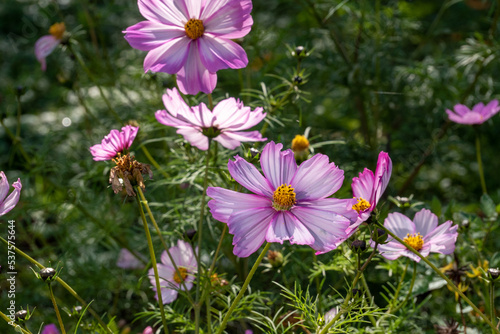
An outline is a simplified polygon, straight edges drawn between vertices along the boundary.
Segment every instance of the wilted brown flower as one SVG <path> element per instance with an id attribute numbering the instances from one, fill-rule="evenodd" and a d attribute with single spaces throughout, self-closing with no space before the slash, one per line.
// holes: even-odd
<path id="1" fill-rule="evenodd" d="M 459 323 L 454 320 L 455 319 L 445 320 L 445 325 L 441 326 L 437 325 L 434 325 L 437 334 L 456 334 L 463 333 L 462 331 L 458 329 L 459 325 Z"/>
<path id="2" fill-rule="evenodd" d="M 130 156 L 130 154 L 122 155 L 118 153 L 117 157 L 112 160 L 116 163 L 116 166 L 111 169 L 110 174 L 109 182 L 112 186 L 113 191 L 117 193 L 122 191 L 124 185 L 128 196 L 136 196 L 136 195 L 132 187 L 138 185 L 144 192 L 145 188 L 143 176 L 141 175 L 148 174 L 151 180 L 153 176 L 150 165 L 141 163 L 135 160 L 135 156 Z"/>

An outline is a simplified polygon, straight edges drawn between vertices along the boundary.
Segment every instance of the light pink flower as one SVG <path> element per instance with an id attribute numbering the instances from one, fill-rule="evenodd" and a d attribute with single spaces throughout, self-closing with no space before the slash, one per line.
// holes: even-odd
<path id="1" fill-rule="evenodd" d="M 456 123 L 463 124 L 473 125 L 474 124 L 481 124 L 483 123 L 500 111 L 499 103 L 498 100 L 493 100 L 486 105 L 486 107 L 483 103 L 479 103 L 474 106 L 471 111 L 467 106 L 460 104 L 454 105 L 454 111 L 447 109 L 446 112 L 450 120 Z"/>
<path id="2" fill-rule="evenodd" d="M 217 82 L 216 71 L 229 68 L 236 69 L 245 67 L 248 62 L 247 56 L 243 48 L 231 40 L 243 37 L 249 33 L 253 22 L 251 15 L 252 5 L 251 0 L 221 0 L 217 1 L 187 0 L 138 0 L 139 11 L 147 20 L 138 23 L 124 30 L 125 38 L 133 48 L 148 52 L 144 62 L 144 71 L 165 72 L 171 74 L 177 74 L 177 83 L 181 91 L 185 94 L 196 94 L 200 91 L 208 94 L 212 92 Z"/>
<path id="3" fill-rule="evenodd" d="M 292 244 L 307 245 L 321 253 L 335 248 L 339 241 L 344 239 L 351 220 L 346 216 L 352 211 L 353 199 L 342 200 L 329 197 L 341 187 L 344 178 L 343 171 L 329 161 L 327 155 L 317 154 L 297 167 L 293 152 L 289 149 L 281 152 L 283 145 L 270 142 L 263 149 L 260 160 L 264 176 L 252 165 L 239 156 L 235 156 L 235 161 L 228 161 L 229 174 L 241 185 L 254 194 L 241 193 L 217 187 L 209 187 L 206 194 L 212 198 L 208 204 L 214 218 L 228 225 L 229 231 L 233 236 L 234 254 L 240 257 L 247 257 L 256 251 L 265 241 L 283 243 L 286 239 Z"/>
<path id="4" fill-rule="evenodd" d="M 139 129 L 139 128 L 128 125 L 123 127 L 121 132 L 115 129 L 111 130 L 109 134 L 101 141 L 101 144 L 96 144 L 89 148 L 92 155 L 94 161 L 101 161 L 110 160 L 116 157 L 119 152 L 123 152 L 124 150 L 129 149 L 135 138 Z"/>
<path id="5" fill-rule="evenodd" d="M 452 254 L 455 248 L 455 245 L 458 234 L 457 230 L 459 226 L 453 225 L 452 221 L 448 221 L 438 226 L 438 220 L 437 216 L 427 209 L 423 209 L 416 213 L 413 221 L 401 213 L 390 213 L 383 224 L 386 228 L 418 251 L 425 257 L 431 253 Z M 380 254 L 387 259 L 392 260 L 399 258 L 401 256 L 405 256 L 419 263 L 420 258 L 390 236 L 388 236 L 388 243 L 378 246 Z M 374 242 L 371 240 L 371 246 L 374 247 Z"/>
<path id="6" fill-rule="evenodd" d="M 22 186 L 20 179 L 13 183 L 14 191 L 7 197 L 9 190 L 9 183 L 7 178 L 3 171 L 0 171 L 0 216 L 4 215 L 13 209 L 17 204 L 19 200 Z"/>
<path id="7" fill-rule="evenodd" d="M 177 297 L 179 289 L 184 289 L 183 280 L 188 291 L 192 288 L 195 277 L 195 273 L 197 266 L 196 259 L 191 245 L 187 242 L 178 239 L 177 246 L 169 248 L 170 253 L 181 275 L 179 276 L 166 251 L 163 251 L 161 258 L 161 263 L 157 264 L 163 302 L 165 304 L 173 302 Z M 156 293 L 156 284 L 153 267 L 147 272 L 154 290 Z M 155 298 L 158 299 L 157 294 L 155 294 Z"/>
<path id="8" fill-rule="evenodd" d="M 181 134 L 192 145 L 202 150 L 208 150 L 209 137 L 218 142 L 223 146 L 229 149 L 233 149 L 239 146 L 241 142 L 263 141 L 267 138 L 263 138 L 259 131 L 244 131 L 260 123 L 266 115 L 261 107 L 257 107 L 253 112 L 250 107 L 244 106 L 242 102 L 233 98 L 229 98 L 221 101 L 216 105 L 212 111 L 203 103 L 197 106 L 189 108 L 178 92 L 175 88 L 171 90 L 168 88 L 163 96 L 163 101 L 167 110 L 158 110 L 155 114 L 157 120 L 162 124 L 178 128 L 177 133 Z"/>
<path id="9" fill-rule="evenodd" d="M 153 328 L 150 326 L 149 326 L 145 328 L 142 334 L 153 334 Z"/>
<path id="10" fill-rule="evenodd" d="M 126 248 L 122 248 L 119 253 L 119 257 L 116 264 L 118 268 L 127 269 L 140 269 L 144 267 L 144 264 L 128 250 Z"/>
<path id="11" fill-rule="evenodd" d="M 60 333 L 56 325 L 54 324 L 47 324 L 49 325 L 45 325 L 41 333 L 42 334 L 60 334 Z"/>
<path id="12" fill-rule="evenodd" d="M 49 31 L 50 35 L 43 36 L 36 41 L 34 47 L 37 60 L 41 63 L 41 67 L 42 71 L 46 71 L 46 62 L 45 58 L 52 53 L 57 46 L 61 43 L 64 33 L 66 29 L 64 23 L 56 23 L 50 27 Z"/>

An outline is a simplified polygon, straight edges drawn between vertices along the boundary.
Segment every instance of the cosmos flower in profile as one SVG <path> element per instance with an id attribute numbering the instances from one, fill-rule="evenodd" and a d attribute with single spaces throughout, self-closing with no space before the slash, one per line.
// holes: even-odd
<path id="1" fill-rule="evenodd" d="M 0 216 L 4 215 L 13 209 L 17 204 L 19 200 L 22 186 L 20 179 L 19 179 L 11 185 L 14 189 L 8 197 L 7 195 L 10 189 L 8 180 L 4 172 L 0 170 Z"/>
<path id="2" fill-rule="evenodd" d="M 427 209 L 423 209 L 416 213 L 413 221 L 401 213 L 390 213 L 384 222 L 385 227 L 416 250 L 425 257 L 431 253 L 452 254 L 455 248 L 456 240 L 458 236 L 458 225 L 453 225 L 452 221 L 448 221 L 438 226 L 438 220 L 437 216 Z M 407 257 L 419 263 L 421 259 L 399 242 L 388 236 L 387 243 L 378 245 L 379 253 L 387 259 L 394 260 L 402 256 Z M 373 248 L 375 243 L 370 241 Z"/>
<path id="3" fill-rule="evenodd" d="M 458 104 L 454 106 L 453 111 L 448 109 L 446 111 L 450 120 L 456 123 L 462 124 L 473 125 L 482 124 L 493 116 L 500 111 L 499 103 L 498 100 L 493 100 L 486 105 L 482 103 L 476 104 L 472 109 L 462 104 Z"/>
<path id="4" fill-rule="evenodd" d="M 197 106 L 189 107 L 182 98 L 175 88 L 173 90 L 167 89 L 163 97 L 163 101 L 167 110 L 158 110 L 155 114 L 156 118 L 159 123 L 178 128 L 177 133 L 181 134 L 190 144 L 201 150 L 207 150 L 209 146 L 209 137 L 218 142 L 223 146 L 229 149 L 234 149 L 244 142 L 264 141 L 265 140 L 259 131 L 244 131 L 256 125 L 262 121 L 266 115 L 261 107 L 257 107 L 252 111 L 250 107 L 244 106 L 242 102 L 233 98 L 229 98 L 221 101 L 216 105 L 212 111 L 203 103 Z"/>
<path id="5" fill-rule="evenodd" d="M 237 69 L 245 67 L 248 63 L 247 55 L 243 48 L 232 40 L 246 36 L 250 31 L 253 21 L 251 16 L 252 4 L 251 0 L 196 1 L 188 0 L 169 1 L 151 0 L 138 0 L 139 10 L 146 20 L 129 27 L 124 31 L 126 40 L 133 48 L 148 52 L 144 61 L 144 71 L 164 72 L 171 74 L 177 74 L 177 84 L 182 93 L 195 95 L 199 92 L 210 93 L 214 90 L 217 82 L 217 71 L 223 69 Z"/>
<path id="6" fill-rule="evenodd" d="M 292 244 L 308 245 L 320 253 L 334 249 L 346 236 L 346 231 L 351 221 L 347 216 L 352 212 L 353 199 L 343 200 L 329 197 L 341 187 L 344 177 L 343 172 L 323 154 L 317 154 L 297 166 L 292 149 L 281 151 L 283 145 L 270 142 L 263 149 L 260 160 L 263 176 L 256 167 L 239 156 L 235 156 L 235 161 L 228 161 L 229 174 L 241 185 L 254 194 L 242 193 L 217 187 L 209 187 L 206 194 L 212 198 L 208 204 L 214 218 L 228 225 L 229 231 L 233 236 L 234 254 L 240 257 L 247 257 L 256 251 L 265 241 L 282 243 L 287 240 Z"/>
<path id="7" fill-rule="evenodd" d="M 43 327 L 41 334 L 60 334 L 60 333 L 56 325 L 54 324 L 48 324 Z"/>
<path id="8" fill-rule="evenodd" d="M 123 151 L 129 149 L 133 142 L 139 129 L 140 128 L 129 125 L 127 125 L 119 131 L 115 129 L 111 130 L 109 134 L 104 137 L 100 144 L 96 144 L 89 148 L 92 155 L 94 161 L 102 161 L 111 160 L 116 157 L 119 153 L 123 153 Z"/>
<path id="9" fill-rule="evenodd" d="M 172 302 L 177 298 L 179 290 L 184 289 L 184 284 L 188 291 L 192 288 L 197 266 L 196 260 L 192 246 L 187 242 L 178 239 L 177 246 L 169 248 L 170 253 L 172 256 L 179 271 L 177 272 L 166 251 L 163 251 L 161 258 L 161 263 L 157 264 L 158 273 L 160 280 L 160 284 L 163 302 L 164 305 Z M 148 272 L 153 289 L 156 293 L 157 289 L 153 267 Z M 158 299 L 157 293 L 154 298 Z"/>
<path id="10" fill-rule="evenodd" d="M 49 28 L 49 35 L 43 36 L 36 41 L 34 47 L 35 51 L 35 55 L 37 59 L 41 64 L 42 71 L 46 71 L 46 57 L 52 53 L 58 45 L 62 42 L 64 34 L 66 30 L 65 24 L 63 22 L 59 23 L 56 23 Z"/>

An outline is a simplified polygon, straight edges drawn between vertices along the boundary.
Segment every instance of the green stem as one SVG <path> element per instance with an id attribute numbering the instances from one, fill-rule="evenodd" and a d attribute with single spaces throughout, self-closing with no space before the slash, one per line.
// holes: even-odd
<path id="1" fill-rule="evenodd" d="M 416 269 L 416 263 L 417 262 L 413 261 L 413 273 L 412 278 L 407 296 L 406 297 L 401 303 L 401 304 L 396 307 L 392 312 L 394 313 L 398 311 L 400 308 L 404 306 L 409 299 L 412 294 L 413 289 L 416 277 L 417 270 Z"/>
<path id="2" fill-rule="evenodd" d="M 494 283 L 495 283 L 493 279 L 491 279 L 490 283 L 489 281 L 490 286 L 489 293 L 490 318 L 493 325 L 493 326 L 497 326 L 495 325 L 496 321 L 496 312 L 494 300 L 495 296 Z M 495 332 L 492 328 L 492 333 L 495 334 Z"/>
<path id="3" fill-rule="evenodd" d="M 210 93 L 208 94 L 207 94 L 209 106 L 210 111 L 211 109 L 212 111 L 214 107 L 213 103 L 212 94 Z"/>
<path id="4" fill-rule="evenodd" d="M 83 308 L 88 308 L 89 312 L 109 334 L 114 334 L 111 330 L 103 321 L 100 317 L 92 308 L 88 307 L 88 304 L 64 281 L 60 277 L 56 277 L 56 281 L 60 284 L 76 299 L 81 303 Z M 41 269 L 44 269 L 45 267 L 37 261 L 25 253 L 20 250 L 16 247 L 10 244 L 10 247 L 14 247 L 15 251 L 20 255 Z M 0 236 L 0 241 L 4 242 L 9 248 L 9 244 L 5 239 L 4 239 Z"/>
<path id="5" fill-rule="evenodd" d="M 31 332 L 24 329 L 20 326 L 17 324 L 11 325 L 13 322 L 9 317 L 2 312 L 0 310 L 0 318 L 4 319 L 8 324 L 15 328 L 16 331 L 20 331 L 19 330 L 24 334 L 32 334 Z"/>
<path id="6" fill-rule="evenodd" d="M 16 137 L 10 130 L 10 129 L 6 127 L 4 123 L 2 118 L 0 118 L 0 123 L 4 129 L 6 134 L 10 137 L 14 145 L 14 146 L 18 148 L 21 154 L 28 164 L 29 164 L 31 160 L 25 151 L 21 143 L 20 138 Z"/>
<path id="7" fill-rule="evenodd" d="M 373 307 L 374 303 L 373 301 L 373 297 L 368 286 L 364 273 L 363 275 L 362 273 L 361 278 L 360 278 L 367 296 L 369 301 L 369 306 L 370 308 Z M 368 316 L 373 327 L 377 327 L 377 325 L 375 317 L 370 313 Z"/>
<path id="8" fill-rule="evenodd" d="M 56 316 L 58 320 L 60 329 L 61 329 L 62 334 L 66 334 L 66 333 L 62 320 L 54 295 L 53 290 L 51 284 L 51 282 L 46 283 L 48 284 L 50 298 L 53 304 L 55 312 L 56 312 Z"/>
<path id="9" fill-rule="evenodd" d="M 409 263 L 409 259 L 406 263 L 403 273 L 401 276 L 401 277 L 394 295 L 393 301 L 388 309 L 386 313 L 392 313 L 393 309 L 393 307 L 395 307 L 397 303 L 397 301 L 402 284 L 406 275 L 407 270 Z"/>
<path id="10" fill-rule="evenodd" d="M 152 156 L 149 151 L 144 144 L 143 146 L 142 144 L 141 148 L 143 152 L 149 161 L 165 178 L 169 178 L 169 176 L 160 166 L 157 162 Z"/>
<path id="11" fill-rule="evenodd" d="M 481 154 L 480 134 L 478 128 L 476 128 L 476 138 L 475 142 L 476 146 L 476 154 L 478 165 L 479 173 L 481 184 L 482 190 L 484 194 L 487 194 L 486 182 L 485 181 L 483 169 Z"/>
<path id="12" fill-rule="evenodd" d="M 242 287 L 237 296 L 231 305 L 224 318 L 216 334 L 221 334 L 224 330 L 230 317 L 238 303 L 243 296 L 251 280 L 262 260 L 267 253 L 269 249 L 271 244 L 267 241 L 265 246 L 249 273 Z"/>
<path id="13" fill-rule="evenodd" d="M 158 300 L 164 331 L 165 334 L 168 334 L 168 330 L 163 303 L 161 288 L 158 271 L 156 259 L 151 237 L 149 229 L 143 208 L 140 199 L 136 196 L 137 203 L 139 207 L 142 220 L 148 244 L 149 251 L 153 269 L 155 277 L 156 288 L 157 292 Z M 141 191 L 140 187 L 137 185 L 137 192 Z"/>
<path id="14" fill-rule="evenodd" d="M 500 334 L 500 332 L 493 324 L 477 307 L 469 298 L 465 296 L 461 290 L 457 288 L 455 284 L 434 265 L 417 251 L 410 246 L 380 223 L 377 225 L 384 230 L 397 241 L 404 246 L 410 251 L 416 255 L 434 270 L 440 277 L 444 279 L 451 288 L 463 298 L 483 320 L 494 330 L 494 333 Z"/>
<path id="15" fill-rule="evenodd" d="M 202 301 L 200 298 L 201 280 L 201 275 L 202 271 L 201 264 L 201 260 L 202 238 L 203 222 L 205 211 L 206 192 L 208 185 L 208 173 L 210 161 L 210 155 L 211 139 L 209 139 L 206 157 L 205 171 L 204 176 L 202 197 L 201 200 L 200 217 L 197 230 L 198 238 L 198 250 L 196 253 L 198 269 L 197 281 L 196 288 L 196 303 L 194 308 L 195 310 L 195 334 L 199 334 L 199 327 L 200 313 Z M 209 98 L 211 102 L 211 94 L 208 94 Z"/>

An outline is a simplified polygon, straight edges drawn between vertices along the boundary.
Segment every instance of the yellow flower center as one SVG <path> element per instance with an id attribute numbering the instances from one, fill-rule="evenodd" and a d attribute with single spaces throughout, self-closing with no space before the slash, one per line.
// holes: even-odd
<path id="1" fill-rule="evenodd" d="M 290 209 L 296 202 L 296 194 L 291 186 L 291 185 L 282 184 L 281 186 L 276 189 L 273 195 L 273 206 L 276 210 L 281 211 L 285 211 Z"/>
<path id="2" fill-rule="evenodd" d="M 307 138 L 305 136 L 301 135 L 296 135 L 294 139 L 292 141 L 292 149 L 294 152 L 298 152 L 306 150 L 309 148 L 309 142 Z"/>
<path id="3" fill-rule="evenodd" d="M 174 276 L 174 281 L 179 284 L 180 284 L 186 279 L 188 271 L 185 267 L 178 267 L 178 271 L 175 271 Z M 180 277 L 179 275 L 180 272 Z"/>
<path id="4" fill-rule="evenodd" d="M 409 245 L 417 251 L 419 251 L 423 248 L 424 242 L 424 241 L 420 233 L 417 233 L 412 235 L 408 234 L 407 235 L 403 240 L 403 241 Z"/>
<path id="5" fill-rule="evenodd" d="M 366 200 L 360 197 L 359 199 L 358 197 L 358 202 L 354 205 L 352 207 L 354 211 L 355 209 L 358 213 L 359 214 L 360 212 L 365 210 L 371 207 L 370 203 Z"/>
<path id="6" fill-rule="evenodd" d="M 195 40 L 202 36 L 204 32 L 204 28 L 203 23 L 201 20 L 195 19 L 191 19 L 185 24 L 185 28 L 186 34 L 191 39 Z"/>
<path id="7" fill-rule="evenodd" d="M 63 22 L 59 23 L 56 23 L 52 25 L 49 29 L 49 33 L 57 39 L 62 39 L 62 37 L 64 33 L 66 30 L 65 23 Z"/>

